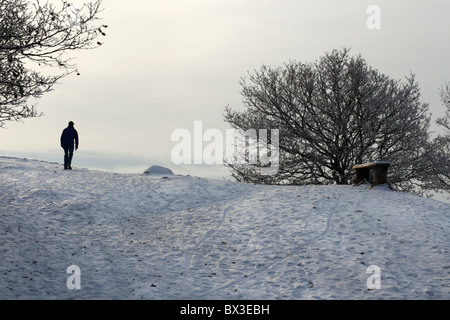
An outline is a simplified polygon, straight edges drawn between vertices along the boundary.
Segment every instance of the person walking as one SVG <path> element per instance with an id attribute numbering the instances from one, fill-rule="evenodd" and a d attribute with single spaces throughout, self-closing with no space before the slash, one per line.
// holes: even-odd
<path id="1" fill-rule="evenodd" d="M 74 150 L 78 149 L 79 142 L 78 133 L 74 127 L 74 122 L 70 121 L 67 128 L 64 129 L 60 138 L 61 146 L 64 150 L 64 170 L 72 170 L 71 164 L 73 156 Z"/>

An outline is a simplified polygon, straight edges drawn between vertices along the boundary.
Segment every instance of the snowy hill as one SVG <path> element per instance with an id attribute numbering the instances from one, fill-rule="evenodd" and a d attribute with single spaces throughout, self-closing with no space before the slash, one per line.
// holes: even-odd
<path id="1" fill-rule="evenodd" d="M 119 174 L 79 169 L 65 172 L 59 164 L 31 160 L 0 157 L 0 299 L 303 299 L 450 299 L 450 261 L 449 256 L 450 204 L 381 188 L 369 190 L 366 186 L 255 186 L 179 175 Z M 79 268 L 79 277 L 72 282 L 80 284 L 81 289 L 68 288 L 67 279 L 73 275 L 67 268 L 74 265 Z M 370 285 L 380 284 L 379 289 Z"/>

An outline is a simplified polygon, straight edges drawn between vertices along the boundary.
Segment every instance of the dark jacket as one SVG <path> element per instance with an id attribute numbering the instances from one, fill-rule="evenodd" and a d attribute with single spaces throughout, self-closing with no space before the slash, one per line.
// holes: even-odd
<path id="1" fill-rule="evenodd" d="M 71 126 L 69 126 L 63 130 L 60 140 L 61 141 L 61 145 L 62 147 L 67 146 L 73 146 L 75 141 L 75 148 L 78 148 L 79 139 L 78 138 L 78 134 L 75 128 Z"/>

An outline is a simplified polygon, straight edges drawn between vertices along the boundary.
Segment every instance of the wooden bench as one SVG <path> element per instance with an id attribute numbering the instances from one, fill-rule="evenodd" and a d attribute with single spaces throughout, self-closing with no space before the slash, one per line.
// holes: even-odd
<path id="1" fill-rule="evenodd" d="M 383 161 L 374 162 L 363 164 L 358 164 L 352 167 L 355 171 L 356 175 L 353 183 L 357 185 L 361 183 L 366 182 L 370 183 L 372 186 L 387 183 L 387 175 L 388 169 L 391 165 L 391 163 Z"/>

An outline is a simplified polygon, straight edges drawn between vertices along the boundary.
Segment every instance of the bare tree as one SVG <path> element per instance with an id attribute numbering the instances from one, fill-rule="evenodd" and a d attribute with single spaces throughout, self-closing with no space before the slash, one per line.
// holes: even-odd
<path id="1" fill-rule="evenodd" d="M 327 183 L 350 184 L 353 176 L 352 168 L 355 164 L 374 161 L 389 161 L 393 165 L 390 170 L 390 180 L 403 190 L 412 190 L 416 179 L 431 172 L 433 166 L 425 160 L 429 144 L 428 130 L 430 121 L 427 105 L 420 102 L 420 89 L 412 74 L 403 82 L 394 80 L 370 67 L 361 56 L 351 57 L 348 48 L 327 53 L 315 62 L 311 63 L 289 62 L 280 67 L 263 66 L 241 80 L 243 103 L 246 108 L 243 112 L 234 111 L 228 106 L 225 110 L 225 119 L 233 128 L 242 130 L 255 129 L 279 129 L 280 168 L 276 176 L 259 176 L 254 166 L 229 164 L 233 174 L 237 180 L 256 183 L 320 184 Z"/>
<path id="2" fill-rule="evenodd" d="M 43 4 L 38 0 L 33 1 L 21 0 L 0 0 L 0 127 L 3 127 L 6 121 L 18 121 L 22 119 L 41 115 L 33 105 L 29 103 L 31 98 L 39 98 L 45 93 L 50 91 L 55 83 L 62 78 L 72 73 L 79 74 L 77 67 L 68 53 L 80 49 L 90 49 L 100 46 L 101 42 L 94 40 L 100 35 L 106 35 L 102 29 L 107 25 L 93 26 L 100 9 L 101 0 L 92 3 L 88 3 L 78 9 L 64 0 L 59 7 L 47 2 Z M 57 70 L 54 75 L 50 75 L 48 69 Z"/>
<path id="3" fill-rule="evenodd" d="M 434 147 L 433 149 L 436 154 L 433 160 L 436 172 L 434 186 L 438 189 L 442 189 L 450 192 L 450 84 L 447 83 L 439 89 L 439 93 L 443 104 L 446 109 L 443 117 L 437 119 L 436 123 L 444 129 L 444 133 L 438 136 L 434 141 Z"/>
<path id="4" fill-rule="evenodd" d="M 444 116 L 438 119 L 437 123 L 442 126 L 447 130 L 447 134 L 450 135 L 450 84 L 446 82 L 445 86 L 442 86 L 439 91 L 440 96 L 443 104 L 446 109 L 445 112 Z"/>

